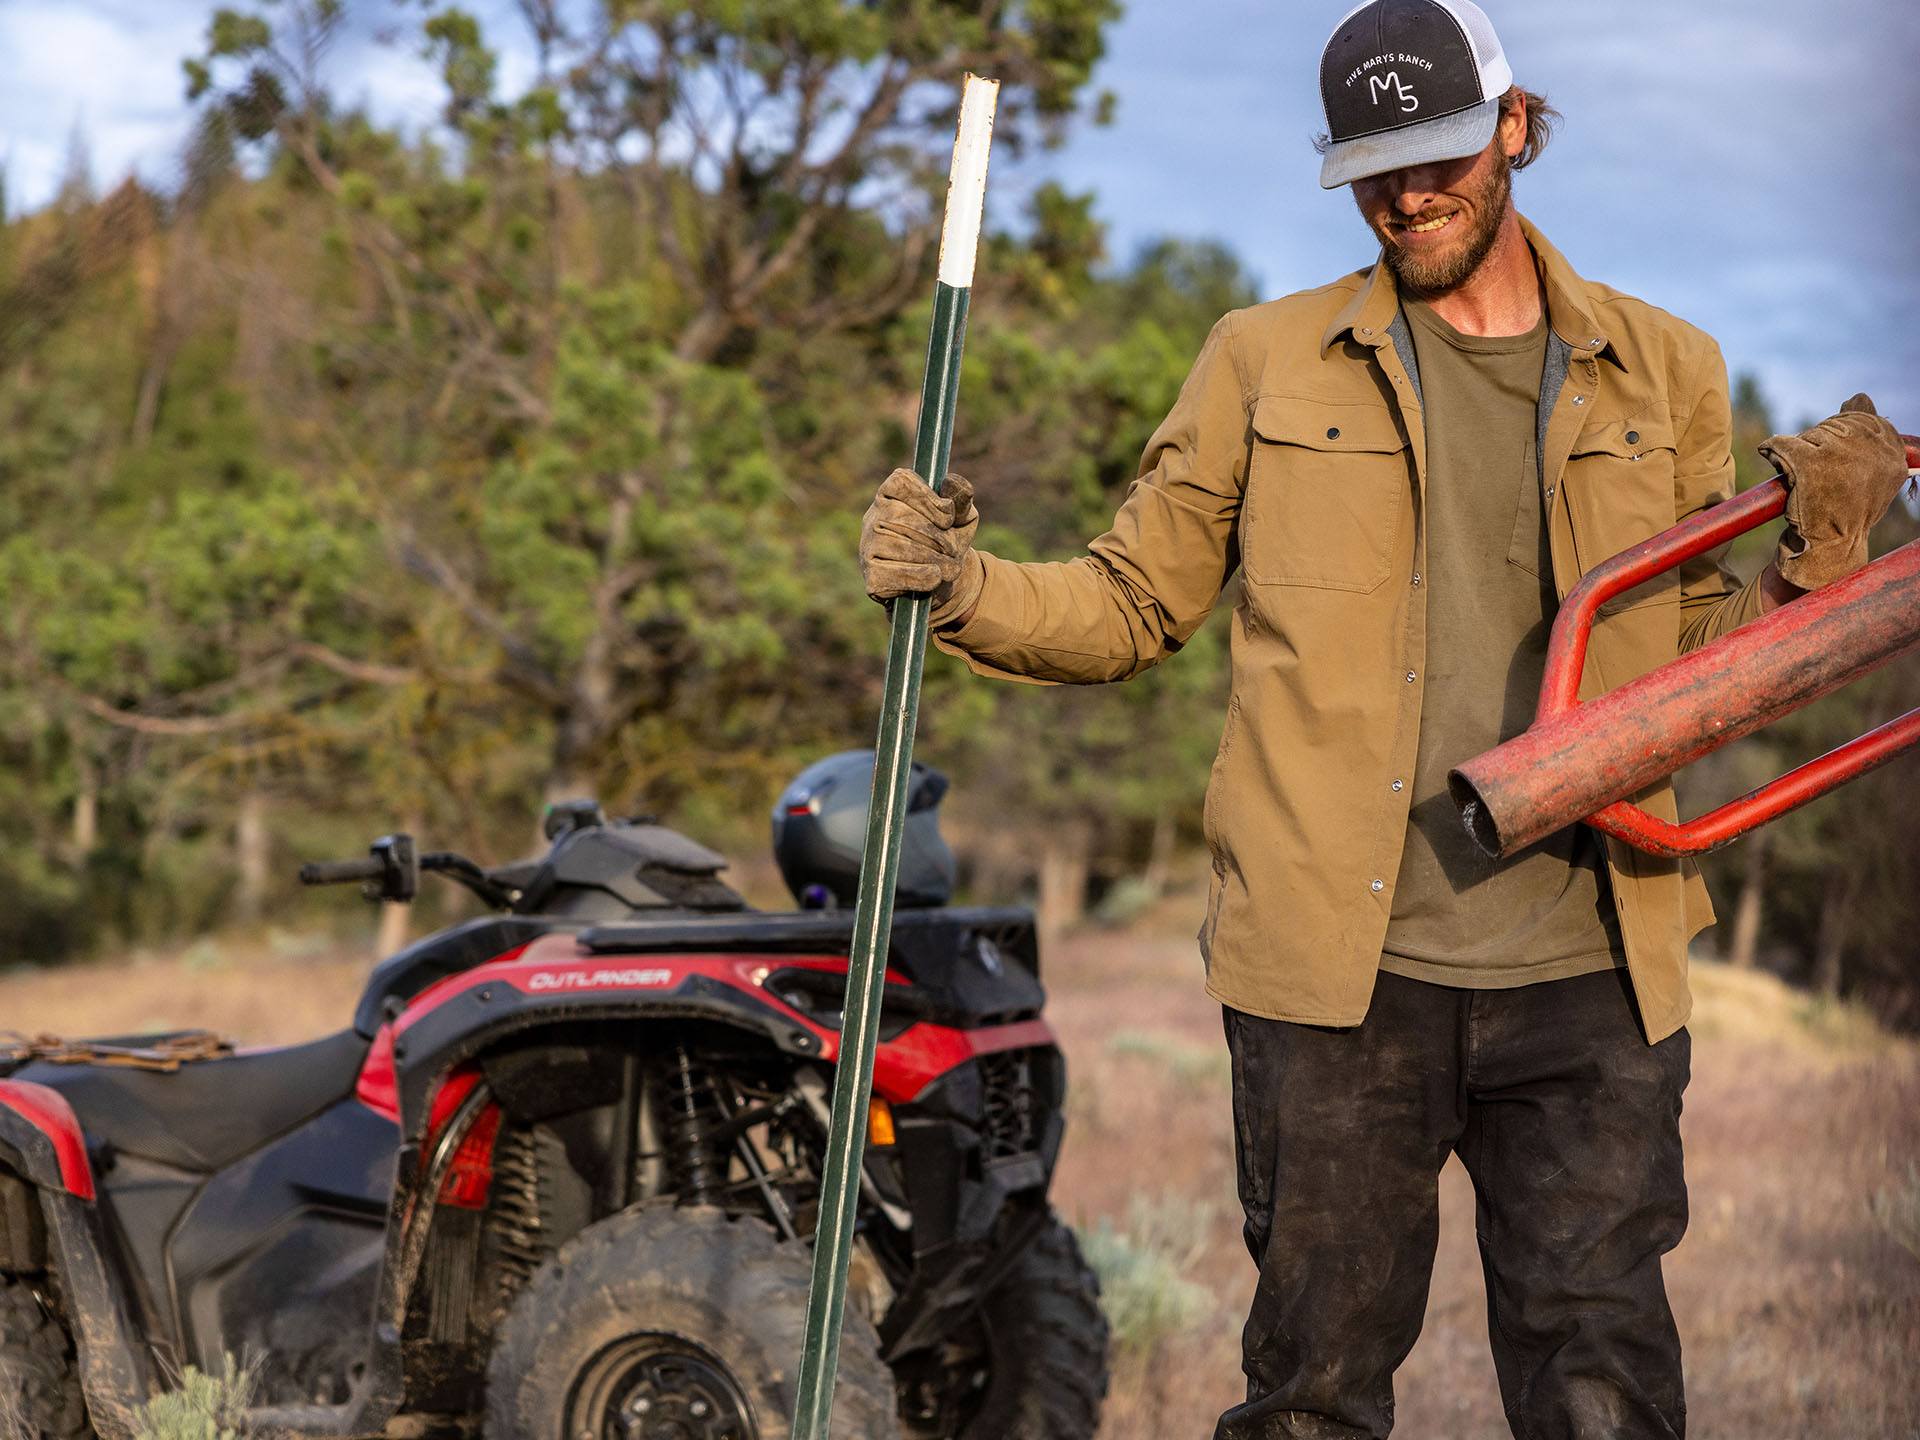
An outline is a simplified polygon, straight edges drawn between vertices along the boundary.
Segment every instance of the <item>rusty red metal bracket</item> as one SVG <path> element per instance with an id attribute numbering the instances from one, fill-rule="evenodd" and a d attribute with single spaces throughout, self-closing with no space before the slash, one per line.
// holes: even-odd
<path id="1" fill-rule="evenodd" d="M 1471 834 L 1492 855 L 1507 855 L 1579 820 L 1650 854 L 1672 857 L 1709 852 L 1920 745 L 1920 710 L 1912 711 L 1694 820 L 1672 824 L 1627 801 L 1700 757 L 1920 647 L 1920 541 L 1911 542 L 1836 583 L 1805 595 L 1584 705 L 1577 698 L 1593 621 L 1604 603 L 1784 513 L 1786 481 L 1777 476 L 1598 565 L 1567 596 L 1553 625 L 1536 720 L 1527 731 L 1450 772 L 1449 787 Z M 1920 466 L 1920 440 L 1908 436 L 1908 466 Z"/>

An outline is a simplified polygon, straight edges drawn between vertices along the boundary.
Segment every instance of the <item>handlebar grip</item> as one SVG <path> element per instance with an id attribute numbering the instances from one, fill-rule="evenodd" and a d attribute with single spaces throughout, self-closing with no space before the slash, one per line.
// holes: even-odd
<path id="1" fill-rule="evenodd" d="M 301 884 L 313 886 L 379 879 L 384 874 L 385 866 L 378 857 L 345 861 L 314 862 L 303 865 L 298 873 Z"/>

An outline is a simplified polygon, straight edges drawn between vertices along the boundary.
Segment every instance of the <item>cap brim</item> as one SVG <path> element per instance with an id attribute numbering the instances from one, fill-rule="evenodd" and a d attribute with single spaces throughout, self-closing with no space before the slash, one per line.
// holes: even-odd
<path id="1" fill-rule="evenodd" d="M 1377 134 L 1331 144 L 1324 155 L 1320 181 L 1322 188 L 1332 189 L 1369 176 L 1404 168 L 1474 156 L 1491 144 L 1501 110 L 1498 96 L 1467 109 L 1428 121 Z"/>

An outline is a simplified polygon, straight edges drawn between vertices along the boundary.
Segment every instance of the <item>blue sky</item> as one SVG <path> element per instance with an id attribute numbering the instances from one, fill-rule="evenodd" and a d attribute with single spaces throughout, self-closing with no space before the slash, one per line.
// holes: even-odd
<path id="1" fill-rule="evenodd" d="M 1583 272 L 1664 306 L 1715 334 L 1734 368 L 1758 371 L 1784 422 L 1828 412 L 1855 389 L 1867 389 L 1906 430 L 1920 431 L 1920 28 L 1920 5 L 1898 0 L 1617 0 L 1597 5 L 1487 0 L 1519 80 L 1553 98 L 1567 120 L 1544 160 L 1519 178 L 1518 201 Z M 1317 284 L 1371 260 L 1371 243 L 1345 192 L 1319 191 L 1310 136 L 1320 127 L 1315 79 L 1319 48 L 1345 0 L 1131 0 L 1098 79 L 1120 97 L 1114 125 L 1079 131 L 1064 148 L 995 172 L 995 212 L 1011 218 L 1023 191 L 1045 176 L 1096 193 L 1118 257 L 1162 232 L 1221 238 L 1241 254 L 1269 296 Z M 108 183 L 130 169 L 166 184 L 187 124 L 177 61 L 195 47 L 212 5 L 196 0 L 0 0 L 0 153 L 14 210 L 43 202 L 57 181 L 76 124 L 88 138 L 96 180 Z M 352 0 L 361 23 L 332 66 L 336 88 L 391 118 L 426 124 L 437 101 L 431 75 L 408 51 L 369 40 L 398 14 L 393 0 Z M 482 15 L 510 15 L 508 0 L 469 1 Z M 503 19 L 495 38 L 512 50 L 513 27 Z"/>

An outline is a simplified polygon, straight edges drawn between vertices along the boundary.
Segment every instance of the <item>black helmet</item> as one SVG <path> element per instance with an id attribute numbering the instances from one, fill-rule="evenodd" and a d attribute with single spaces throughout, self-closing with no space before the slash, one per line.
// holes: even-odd
<path id="1" fill-rule="evenodd" d="M 792 781 L 775 806 L 772 819 L 774 856 L 791 891 L 804 908 L 850 907 L 855 903 L 873 776 L 874 752 L 869 749 L 844 752 L 814 763 Z M 955 884 L 955 861 L 938 828 L 937 806 L 949 787 L 945 775 L 915 761 L 908 786 L 907 817 L 894 902 L 900 906 L 939 906 L 949 900 Z"/>

